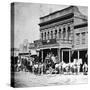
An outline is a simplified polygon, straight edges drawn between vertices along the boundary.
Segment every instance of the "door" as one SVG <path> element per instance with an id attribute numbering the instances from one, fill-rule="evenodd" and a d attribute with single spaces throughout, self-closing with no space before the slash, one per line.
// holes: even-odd
<path id="1" fill-rule="evenodd" d="M 63 60 L 65 63 L 69 63 L 69 51 L 65 51 L 61 52 L 63 53 Z"/>

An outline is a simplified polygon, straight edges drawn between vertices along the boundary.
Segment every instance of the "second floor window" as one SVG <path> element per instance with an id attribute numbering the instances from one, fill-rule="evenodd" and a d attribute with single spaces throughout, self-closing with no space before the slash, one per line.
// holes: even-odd
<path id="1" fill-rule="evenodd" d="M 45 41 L 46 39 L 46 31 L 45 33 Z"/>
<path id="2" fill-rule="evenodd" d="M 85 32 L 81 33 L 82 37 L 82 44 L 85 44 Z"/>
<path id="3" fill-rule="evenodd" d="M 47 34 L 48 40 L 49 38 L 49 31 Z"/>
<path id="4" fill-rule="evenodd" d="M 53 39 L 53 31 L 51 31 L 51 39 Z"/>
<path id="5" fill-rule="evenodd" d="M 61 38 L 61 29 L 59 29 L 59 38 Z"/>
<path id="6" fill-rule="evenodd" d="M 63 28 L 63 39 L 65 39 L 66 33 L 65 28 Z"/>
<path id="7" fill-rule="evenodd" d="M 79 45 L 80 43 L 80 33 L 76 33 L 76 44 Z"/>
<path id="8" fill-rule="evenodd" d="M 70 34 L 70 27 L 68 27 L 67 39 L 69 40 Z"/>
<path id="9" fill-rule="evenodd" d="M 57 37 L 57 30 L 55 30 L 55 40 Z"/>

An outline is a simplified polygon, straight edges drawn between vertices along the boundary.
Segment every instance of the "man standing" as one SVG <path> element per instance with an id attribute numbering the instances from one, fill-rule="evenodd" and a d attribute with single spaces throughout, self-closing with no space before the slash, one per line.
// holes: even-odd
<path id="1" fill-rule="evenodd" d="M 84 64 L 82 68 L 83 68 L 84 75 L 85 74 L 87 74 L 88 70 L 88 66 L 85 61 Z"/>

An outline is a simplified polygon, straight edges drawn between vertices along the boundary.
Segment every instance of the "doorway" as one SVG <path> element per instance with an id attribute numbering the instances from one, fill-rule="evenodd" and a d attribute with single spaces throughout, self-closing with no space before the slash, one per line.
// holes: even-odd
<path id="1" fill-rule="evenodd" d="M 69 51 L 68 50 L 64 50 L 62 51 L 63 55 L 63 60 L 65 63 L 69 63 Z"/>

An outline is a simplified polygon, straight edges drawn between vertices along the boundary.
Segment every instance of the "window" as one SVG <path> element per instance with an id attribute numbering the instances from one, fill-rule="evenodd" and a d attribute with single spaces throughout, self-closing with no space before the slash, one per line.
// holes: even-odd
<path id="1" fill-rule="evenodd" d="M 55 40 L 57 37 L 57 30 L 55 30 Z"/>
<path id="2" fill-rule="evenodd" d="M 76 44 L 79 45 L 80 43 L 80 33 L 76 33 Z"/>
<path id="3" fill-rule="evenodd" d="M 67 35 L 68 33 L 67 38 L 69 41 L 70 33 L 70 27 L 68 27 L 68 32 Z"/>
<path id="4" fill-rule="evenodd" d="M 46 31 L 45 33 L 45 41 L 46 39 Z"/>
<path id="5" fill-rule="evenodd" d="M 51 31 L 51 39 L 53 39 L 53 31 Z"/>
<path id="6" fill-rule="evenodd" d="M 83 32 L 81 33 L 82 37 L 82 44 L 85 44 L 85 32 Z"/>
<path id="7" fill-rule="evenodd" d="M 59 29 L 59 38 L 61 38 L 61 29 Z"/>
<path id="8" fill-rule="evenodd" d="M 47 35 L 48 37 L 49 40 L 49 31 Z"/>
<path id="9" fill-rule="evenodd" d="M 65 39 L 66 33 L 65 28 L 63 28 L 63 39 Z"/>

